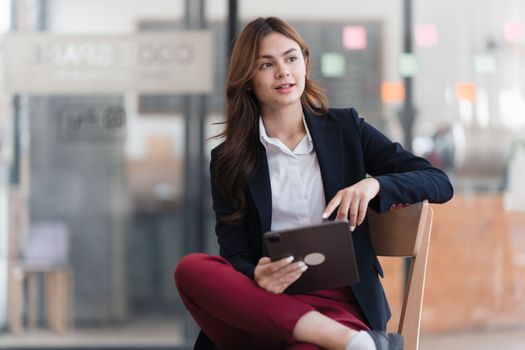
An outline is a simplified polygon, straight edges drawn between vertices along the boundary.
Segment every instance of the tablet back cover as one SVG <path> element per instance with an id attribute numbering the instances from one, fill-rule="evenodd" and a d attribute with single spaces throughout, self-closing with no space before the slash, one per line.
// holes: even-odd
<path id="1" fill-rule="evenodd" d="M 303 294 L 318 290 L 332 289 L 356 284 L 359 280 L 351 233 L 346 222 L 329 222 L 318 225 L 288 230 L 267 232 L 264 237 L 267 250 L 272 261 L 294 255 L 294 261 L 304 261 L 309 267 L 296 282 L 292 283 L 284 292 L 288 294 Z"/>

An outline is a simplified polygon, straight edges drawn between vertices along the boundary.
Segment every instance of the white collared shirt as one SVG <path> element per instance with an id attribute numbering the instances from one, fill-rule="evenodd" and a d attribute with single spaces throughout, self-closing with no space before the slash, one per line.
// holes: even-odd
<path id="1" fill-rule="evenodd" d="M 270 138 L 267 134 L 261 117 L 259 121 L 260 140 L 266 149 L 272 193 L 272 213 L 271 230 L 277 230 L 293 228 L 322 222 L 322 214 L 326 204 L 319 164 L 308 128 L 303 117 L 303 122 L 307 133 L 292 152 L 282 141 L 276 138 Z"/>

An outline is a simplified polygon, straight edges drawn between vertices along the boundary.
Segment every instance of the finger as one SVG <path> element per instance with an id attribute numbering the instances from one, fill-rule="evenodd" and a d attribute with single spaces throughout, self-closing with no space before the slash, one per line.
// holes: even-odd
<path id="1" fill-rule="evenodd" d="M 279 281 L 275 281 L 270 284 L 268 290 L 276 294 L 279 294 L 283 292 L 290 284 L 285 280 L 281 280 Z"/>
<path id="2" fill-rule="evenodd" d="M 352 194 L 347 192 L 345 196 L 343 198 L 339 207 L 336 218 L 338 220 L 348 220 L 348 214 L 351 204 L 353 200 L 353 196 Z"/>
<path id="3" fill-rule="evenodd" d="M 296 281 L 308 268 L 308 267 L 305 263 L 300 269 L 293 272 L 288 275 L 288 277 L 287 282 L 290 284 Z"/>
<path id="4" fill-rule="evenodd" d="M 277 282 L 273 283 L 272 283 L 270 288 L 269 289 L 272 293 L 279 294 L 283 292 L 285 288 L 283 288 L 283 284 L 279 282 L 280 283 Z"/>
<path id="5" fill-rule="evenodd" d="M 274 292 L 279 294 L 283 292 L 293 283 L 293 279 L 290 278 L 276 283 L 274 289 L 276 291 Z"/>
<path id="6" fill-rule="evenodd" d="M 262 265 L 266 265 L 271 263 L 271 261 L 269 257 L 263 257 L 261 258 L 260 258 L 257 265 L 262 266 Z"/>
<path id="7" fill-rule="evenodd" d="M 266 273 L 272 274 L 278 271 L 279 271 L 286 266 L 292 263 L 292 262 L 294 258 L 293 256 L 289 256 L 289 257 L 278 260 L 267 265 Z"/>
<path id="8" fill-rule="evenodd" d="M 301 261 L 301 262 L 293 265 L 296 265 L 293 270 L 290 269 L 276 278 L 276 282 L 281 283 L 292 283 L 287 281 L 294 281 L 297 274 L 301 275 L 308 267 L 305 263 Z"/>
<path id="9" fill-rule="evenodd" d="M 359 206 L 359 213 L 357 219 L 357 225 L 361 225 L 363 222 L 366 215 L 367 210 L 368 206 L 369 200 L 361 200 Z"/>
<path id="10" fill-rule="evenodd" d="M 360 201 L 361 201 L 359 197 L 356 197 L 352 202 L 350 207 L 349 216 L 349 221 L 350 229 L 352 232 L 355 228 L 357 223 L 357 218 L 359 209 Z"/>
<path id="11" fill-rule="evenodd" d="M 300 271 L 295 273 L 291 276 L 290 283 L 291 284 L 300 278 L 304 272 L 308 269 L 307 265 L 305 268 L 300 270 Z"/>
<path id="12" fill-rule="evenodd" d="M 279 294 L 281 292 L 281 288 L 280 285 L 273 283 L 272 284 L 268 284 L 268 285 L 265 289 L 270 292 L 275 294 Z"/>
<path id="13" fill-rule="evenodd" d="M 271 261 L 269 257 L 263 257 L 261 258 L 260 258 L 255 268 L 255 275 L 256 277 L 260 277 L 263 275 L 269 274 L 268 273 L 268 269 L 271 263 Z"/>
<path id="14" fill-rule="evenodd" d="M 306 271 L 307 267 L 306 264 L 304 268 L 297 271 L 295 271 L 287 275 L 285 279 L 281 282 L 280 287 L 281 291 L 283 291 L 287 288 L 293 283 L 300 278 L 304 271 Z"/>
<path id="15" fill-rule="evenodd" d="M 328 204 L 324 210 L 323 213 L 322 217 L 323 219 L 327 219 L 332 213 L 339 205 L 342 197 L 342 193 L 340 192 L 338 192 L 332 199 Z"/>
<path id="16" fill-rule="evenodd" d="M 272 280 L 277 281 L 284 279 L 288 275 L 295 272 L 300 270 L 307 265 L 303 262 L 302 261 L 294 263 L 293 263 L 286 266 L 277 271 L 274 272 L 271 276 Z"/>

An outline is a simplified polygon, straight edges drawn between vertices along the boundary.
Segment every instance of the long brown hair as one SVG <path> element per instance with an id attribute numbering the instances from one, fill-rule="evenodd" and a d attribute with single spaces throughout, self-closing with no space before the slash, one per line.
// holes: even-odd
<path id="1" fill-rule="evenodd" d="M 310 79 L 310 68 L 309 49 L 304 40 L 295 29 L 281 19 L 274 17 L 264 18 L 260 17 L 248 24 L 241 33 L 234 46 L 230 60 L 225 87 L 226 97 L 226 111 L 225 130 L 215 137 L 225 137 L 224 145 L 216 161 L 214 171 L 215 185 L 220 195 L 233 207 L 235 212 L 221 219 L 232 224 L 242 222 L 247 212 L 247 205 L 244 190 L 249 178 L 253 174 L 256 167 L 257 154 L 259 145 L 259 133 L 258 122 L 260 114 L 259 103 L 254 93 L 248 89 L 249 83 L 256 73 L 260 44 L 264 37 L 273 32 L 281 34 L 295 41 L 301 48 L 303 57 L 307 59 L 305 86 L 301 99 L 302 105 L 317 115 L 324 115 L 328 109 L 327 97 L 316 83 Z"/>

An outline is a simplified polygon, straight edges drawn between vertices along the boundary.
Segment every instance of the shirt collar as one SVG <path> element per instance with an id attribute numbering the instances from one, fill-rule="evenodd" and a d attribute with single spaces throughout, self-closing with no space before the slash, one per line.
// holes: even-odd
<path id="1" fill-rule="evenodd" d="M 261 143 L 265 146 L 265 149 L 269 143 L 275 144 L 276 143 L 272 141 L 277 139 L 270 138 L 267 134 L 263 121 L 262 116 L 261 115 L 259 118 L 259 129 L 260 139 Z M 304 113 L 303 115 L 303 123 L 305 128 L 308 141 L 310 145 L 313 144 L 311 135 L 308 128 L 305 118 Z"/>
<path id="2" fill-rule="evenodd" d="M 262 144 L 266 147 L 271 141 L 270 137 L 267 135 L 262 118 L 260 115 L 259 120 L 259 128 L 260 140 Z"/>

